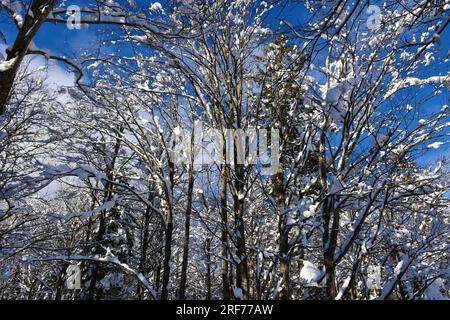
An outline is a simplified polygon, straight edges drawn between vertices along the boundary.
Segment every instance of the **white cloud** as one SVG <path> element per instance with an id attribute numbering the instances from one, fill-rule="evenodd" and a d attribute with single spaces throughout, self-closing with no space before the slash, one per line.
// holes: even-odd
<path id="1" fill-rule="evenodd" d="M 68 86 L 73 86 L 75 83 L 75 75 L 70 71 L 59 63 L 54 60 L 46 60 L 43 56 L 37 55 L 28 55 L 21 64 L 21 68 L 26 68 L 27 71 L 32 72 L 40 72 L 46 78 L 45 82 L 51 89 L 56 90 L 61 87 Z M 3 44 L 0 44 L 0 57 L 2 61 L 6 55 L 6 50 L 7 46 Z M 46 67 L 46 72 L 43 74 L 44 68 L 42 67 Z"/>

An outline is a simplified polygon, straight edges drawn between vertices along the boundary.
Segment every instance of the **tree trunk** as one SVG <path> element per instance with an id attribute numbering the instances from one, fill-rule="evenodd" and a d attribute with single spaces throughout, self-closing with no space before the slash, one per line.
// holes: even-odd
<path id="1" fill-rule="evenodd" d="M 144 275 L 146 270 L 145 266 L 146 266 L 147 255 L 148 243 L 149 228 L 151 213 L 152 212 L 150 206 L 147 206 L 145 213 L 144 222 L 144 228 L 142 237 L 141 250 L 141 254 L 139 266 L 139 272 Z M 143 291 L 143 289 L 141 285 L 138 288 L 138 293 L 137 293 L 139 298 L 142 299 Z M 153 200 L 153 192 L 154 191 L 150 190 L 148 200 L 151 204 Z"/>
<path id="2" fill-rule="evenodd" d="M 230 287 L 229 272 L 228 249 L 228 226 L 227 203 L 227 169 L 226 164 L 221 164 L 221 196 L 220 200 L 221 206 L 221 255 L 222 259 L 221 264 L 222 286 L 223 290 L 223 300 L 230 300 Z M 225 160 L 226 156 L 225 154 L 224 158 Z"/>
<path id="3" fill-rule="evenodd" d="M 171 247 L 173 231 L 173 222 L 172 213 L 168 213 L 168 219 L 165 232 L 165 244 L 164 251 L 163 272 L 162 287 L 161 296 L 161 300 L 168 300 L 168 287 L 170 275 L 170 269 L 171 251 Z"/>
<path id="4" fill-rule="evenodd" d="M 273 190 L 273 196 L 277 201 L 277 207 L 279 218 L 278 226 L 279 238 L 279 244 L 278 253 L 280 261 L 279 274 L 281 291 L 277 295 L 277 299 L 284 300 L 288 300 L 290 297 L 290 264 L 289 249 L 290 251 L 289 242 L 289 233 L 290 229 L 287 223 L 287 215 L 285 211 L 285 204 L 284 171 L 283 161 L 280 161 L 280 166 L 277 172 L 272 178 Z"/>
<path id="5" fill-rule="evenodd" d="M 163 276 L 162 283 L 161 300 L 168 300 L 168 288 L 170 277 L 170 266 L 171 256 L 172 250 L 171 250 L 173 234 L 173 213 L 172 200 L 173 194 L 174 180 L 175 166 L 173 162 L 169 162 L 169 172 L 170 186 L 170 190 L 166 190 L 167 212 L 166 218 L 165 235 L 164 257 L 163 266 Z"/>
<path id="6" fill-rule="evenodd" d="M 113 157 L 109 166 L 106 171 L 108 180 L 105 186 L 105 192 L 104 201 L 111 201 L 113 197 L 114 191 L 114 184 L 109 181 L 114 181 L 115 178 L 114 173 L 117 157 L 119 153 L 121 146 L 121 142 L 120 135 L 124 132 L 124 128 L 120 126 L 119 130 L 119 135 L 116 139 L 113 152 Z M 93 266 L 90 280 L 90 284 L 88 294 L 88 300 L 101 299 L 102 295 L 102 290 L 97 289 L 97 283 L 101 275 L 100 265 L 98 262 L 94 262 L 94 266 Z M 107 211 L 103 210 L 99 217 L 99 228 L 97 234 L 95 238 L 95 254 L 98 255 L 104 254 L 104 249 L 101 245 L 104 240 L 105 235 L 106 231 L 107 217 Z"/>
<path id="7" fill-rule="evenodd" d="M 334 257 L 335 251 L 337 244 L 337 239 L 339 224 L 339 213 L 334 210 L 334 200 L 332 196 L 325 199 L 324 208 L 324 236 L 323 240 L 324 248 L 325 282 L 326 295 L 327 299 L 333 299 L 336 297 L 337 293 L 335 282 L 335 266 Z M 329 230 L 329 224 L 332 217 L 331 225 L 332 223 L 331 230 Z"/>
<path id="8" fill-rule="evenodd" d="M 244 200 L 242 196 L 244 191 L 243 184 L 244 174 L 243 169 L 243 165 L 237 164 L 235 165 L 236 171 L 235 187 L 237 194 L 234 198 L 235 224 L 236 233 L 237 255 L 239 259 L 237 264 L 236 275 L 236 287 L 242 289 L 244 297 L 245 299 L 250 293 L 250 286 L 248 274 L 248 267 L 246 249 L 245 229 L 244 220 Z"/>
<path id="9" fill-rule="evenodd" d="M 183 250 L 183 255 L 181 277 L 179 291 L 179 299 L 182 300 L 186 299 L 185 293 L 186 289 L 187 271 L 189 256 L 189 250 L 190 228 L 190 224 L 192 205 L 192 199 L 193 187 L 194 181 L 192 173 L 192 169 L 190 169 L 190 173 L 188 189 L 188 199 L 187 208 L 185 214 L 185 230 Z"/>
<path id="10" fill-rule="evenodd" d="M 185 213 L 185 230 L 183 250 L 183 255 L 181 275 L 179 291 L 179 300 L 183 300 L 186 298 L 185 294 L 186 288 L 187 272 L 189 256 L 190 224 L 192 205 L 194 182 L 193 163 L 195 155 L 194 156 L 195 138 L 195 127 L 193 124 L 191 132 L 190 157 L 189 169 L 188 178 L 187 205 Z"/>
<path id="11" fill-rule="evenodd" d="M 0 115 L 4 114 L 10 96 L 14 81 L 20 65 L 27 52 L 29 46 L 33 38 L 55 5 L 57 0 L 36 0 L 32 2 L 30 9 L 30 14 L 27 14 L 12 46 L 11 49 L 7 50 L 7 54 L 6 61 L 11 61 L 15 59 L 10 68 L 0 72 Z"/>
<path id="12" fill-rule="evenodd" d="M 207 268 L 206 273 L 206 280 L 207 294 L 206 298 L 207 300 L 211 300 L 212 295 L 211 294 L 211 286 L 212 288 L 211 278 L 211 238 L 206 238 L 205 248 L 206 264 Z"/>

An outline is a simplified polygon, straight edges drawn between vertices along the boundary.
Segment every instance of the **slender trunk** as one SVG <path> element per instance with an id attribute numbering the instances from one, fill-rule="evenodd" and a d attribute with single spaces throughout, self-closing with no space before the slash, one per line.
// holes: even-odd
<path id="1" fill-rule="evenodd" d="M 284 171 L 284 167 L 281 160 L 280 162 L 280 166 L 277 173 L 272 177 L 273 189 L 273 196 L 277 201 L 277 207 L 279 218 L 278 226 L 279 238 L 279 244 L 278 253 L 280 261 L 279 274 L 281 291 L 277 295 L 277 299 L 282 300 L 288 300 L 290 297 L 290 277 L 289 234 L 290 229 L 287 223 L 288 217 L 285 211 L 285 204 Z"/>
<path id="2" fill-rule="evenodd" d="M 163 247 L 161 247 L 159 251 L 158 257 L 156 270 L 155 275 L 155 283 L 156 291 L 159 292 L 161 283 L 161 270 L 162 268 L 160 260 L 161 261 L 160 257 L 163 255 Z M 160 231 L 159 238 L 159 240 L 160 244 L 163 240 L 164 236 L 164 228 L 161 228 Z"/>
<path id="3" fill-rule="evenodd" d="M 168 300 L 168 287 L 170 275 L 170 268 L 171 252 L 171 247 L 173 231 L 173 220 L 172 213 L 168 213 L 168 219 L 165 232 L 165 244 L 164 251 L 163 272 L 162 287 L 161 296 L 161 300 Z"/>
<path id="4" fill-rule="evenodd" d="M 55 300 L 62 300 L 63 290 L 64 292 L 65 277 L 67 269 L 69 264 L 65 262 L 62 265 L 61 271 L 59 276 L 57 288 L 55 296 Z"/>
<path id="5" fill-rule="evenodd" d="M 243 165 L 235 164 L 236 172 L 235 186 L 237 194 L 234 198 L 235 224 L 236 232 L 237 255 L 239 260 L 237 264 L 236 273 L 236 287 L 242 289 L 244 298 L 248 297 L 250 293 L 250 285 L 248 275 L 248 266 L 246 248 L 244 217 L 244 200 L 242 196 L 244 191 L 243 184 L 244 174 L 243 169 Z"/>
<path id="6" fill-rule="evenodd" d="M 170 266 L 172 250 L 171 250 L 173 234 L 173 213 L 172 200 L 173 194 L 174 180 L 175 166 L 173 162 L 169 162 L 169 173 L 170 187 L 168 191 L 166 187 L 167 214 L 166 216 L 165 239 L 164 253 L 163 270 L 162 288 L 161 295 L 161 300 L 168 300 L 168 288 L 170 277 Z"/>
<path id="7" fill-rule="evenodd" d="M 223 300 L 230 300 L 230 287 L 229 272 L 228 249 L 228 226 L 227 203 L 227 169 L 226 164 L 221 164 L 221 195 L 220 199 L 221 207 L 221 254 L 222 258 L 221 265 L 222 285 L 223 293 Z"/>
<path id="8" fill-rule="evenodd" d="M 105 189 L 104 201 L 108 201 L 112 200 L 114 192 L 114 184 L 109 181 L 114 181 L 114 173 L 117 157 L 119 153 L 121 147 L 121 143 L 120 136 L 123 133 L 124 129 L 122 126 L 119 130 L 119 135 L 116 139 L 113 152 L 113 157 L 110 164 L 107 169 L 107 174 L 108 181 L 106 182 Z M 94 262 L 90 279 L 90 284 L 88 292 L 88 300 L 101 299 L 102 295 L 102 290 L 97 288 L 97 283 L 101 275 L 100 265 L 98 262 Z M 104 249 L 101 244 L 104 240 L 104 238 L 106 231 L 107 215 L 107 211 L 103 210 L 99 217 L 99 228 L 95 238 L 95 254 L 98 255 L 104 254 Z"/>
<path id="9" fill-rule="evenodd" d="M 193 192 L 194 184 L 194 177 L 193 168 L 195 140 L 195 127 L 193 124 L 191 133 L 190 156 L 190 161 L 188 171 L 188 176 L 187 207 L 185 213 L 185 229 L 183 251 L 183 255 L 181 275 L 179 290 L 179 300 L 183 300 L 187 298 L 185 294 L 186 290 L 187 272 L 189 256 L 189 250 L 190 228 L 190 223 L 192 207 Z"/>
<path id="10" fill-rule="evenodd" d="M 250 284 L 248 270 L 248 259 L 246 251 L 246 244 L 244 216 L 244 179 L 245 177 L 244 164 L 240 161 L 245 159 L 246 142 L 235 136 L 234 139 L 234 161 L 235 175 L 234 184 L 236 193 L 234 199 L 235 229 L 238 261 L 236 269 L 236 287 L 241 289 L 243 294 L 244 300 L 250 296 Z M 232 106 L 231 111 L 230 118 L 235 119 L 237 128 L 243 129 L 242 123 L 243 115 L 242 103 L 243 89 L 242 81 L 243 77 L 243 69 L 234 65 L 237 71 L 236 78 L 237 82 L 236 93 L 236 104 Z"/>
<path id="11" fill-rule="evenodd" d="M 280 238 L 279 250 L 280 258 L 280 270 L 281 286 L 282 290 L 279 292 L 278 299 L 283 300 L 288 300 L 290 297 L 290 265 L 289 252 L 288 235 L 289 231 L 286 227 L 286 224 L 284 220 L 280 232 L 281 233 Z"/>
<path id="12" fill-rule="evenodd" d="M 326 149 L 326 137 L 325 135 L 326 129 L 325 125 L 321 134 L 319 152 L 320 152 L 319 173 L 322 191 L 324 198 L 322 208 L 323 230 L 322 244 L 323 246 L 323 257 L 325 269 L 325 293 L 327 299 L 333 299 L 336 295 L 335 281 L 334 274 L 335 270 L 334 263 L 334 252 L 332 248 L 332 239 L 330 229 L 331 211 L 332 213 L 331 204 L 331 198 L 327 195 L 328 191 L 327 172 Z"/>
<path id="13" fill-rule="evenodd" d="M 97 290 L 97 282 L 100 275 L 100 267 L 98 262 L 93 262 L 93 266 L 92 271 L 90 277 L 90 283 L 88 293 L 88 297 L 87 295 L 88 300 L 92 300 L 95 298 L 100 298 L 101 294 L 99 290 Z M 100 243 L 103 239 L 105 233 L 106 227 L 106 212 L 102 211 L 99 218 L 99 228 L 97 234 L 95 238 L 96 245 L 95 246 L 95 254 L 99 254 L 99 255 L 103 253 L 103 249 Z M 108 188 L 108 183 L 107 186 Z"/>
<path id="14" fill-rule="evenodd" d="M 335 281 L 335 269 L 336 265 L 334 259 L 335 250 L 337 245 L 337 237 L 339 229 L 339 214 L 334 208 L 334 197 L 330 196 L 325 199 L 324 208 L 324 235 L 323 239 L 324 247 L 324 253 L 325 279 L 325 283 L 326 295 L 327 299 L 333 299 L 337 296 L 337 291 Z M 331 219 L 331 231 L 329 228 L 330 221 Z"/>
<path id="15" fill-rule="evenodd" d="M 139 266 L 139 271 L 141 274 L 145 274 L 146 268 L 145 269 L 147 258 L 148 243 L 149 227 L 151 214 L 151 210 L 150 206 L 147 206 L 145 213 L 144 222 L 144 228 L 142 236 L 141 249 L 141 254 Z M 137 294 L 138 294 L 139 299 L 142 299 L 143 293 L 144 291 L 141 285 L 139 285 Z M 148 202 L 152 203 L 153 199 L 153 193 L 151 190 L 148 197 Z"/>
<path id="16" fill-rule="evenodd" d="M 211 238 L 207 238 L 206 241 L 205 246 L 206 266 L 207 267 L 206 274 L 206 280 L 207 294 L 206 298 L 207 300 L 211 300 L 212 295 L 211 294 L 211 286 L 212 288 L 211 279 Z"/>
<path id="17" fill-rule="evenodd" d="M 191 165 L 189 177 L 188 193 L 188 197 L 187 208 L 185 214 L 185 230 L 183 252 L 182 269 L 181 274 L 181 278 L 179 290 L 179 299 L 182 300 L 186 299 L 185 293 L 186 289 L 187 271 L 189 255 L 189 250 L 190 228 L 190 224 L 192 205 L 192 199 L 194 180 L 192 171 L 192 167 Z"/>

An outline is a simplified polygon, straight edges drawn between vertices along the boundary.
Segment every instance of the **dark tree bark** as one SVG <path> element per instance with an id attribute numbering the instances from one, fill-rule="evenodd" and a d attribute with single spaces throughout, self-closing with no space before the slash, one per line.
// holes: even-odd
<path id="1" fill-rule="evenodd" d="M 323 258 L 324 256 L 325 276 L 325 285 L 326 295 L 327 299 L 334 299 L 337 293 L 335 282 L 335 269 L 336 265 L 334 259 L 334 255 L 337 243 L 337 239 L 339 224 L 339 214 L 333 208 L 333 197 L 326 197 L 324 205 L 324 211 L 323 215 L 324 221 L 324 238 L 323 236 L 324 251 Z M 331 223 L 331 231 L 330 228 L 330 221 Z"/>
<path id="2" fill-rule="evenodd" d="M 190 225 L 192 206 L 193 193 L 194 183 L 193 162 L 194 160 L 195 126 L 192 126 L 190 151 L 191 156 L 189 165 L 188 182 L 187 201 L 187 205 L 185 213 L 185 229 L 183 249 L 183 254 L 181 275 L 179 291 L 179 299 L 183 301 L 186 297 L 185 293 L 186 289 L 187 271 L 189 259 L 189 249 L 190 229 Z"/>
<path id="3" fill-rule="evenodd" d="M 164 251 L 163 272 L 162 287 L 161 296 L 161 300 L 168 300 L 168 287 L 170 275 L 170 268 L 171 252 L 171 247 L 173 231 L 173 216 L 171 210 L 167 215 L 167 219 L 165 231 L 165 242 Z"/>
<path id="4" fill-rule="evenodd" d="M 172 251 L 173 225 L 173 208 L 171 203 L 173 195 L 174 182 L 175 164 L 170 160 L 169 167 L 170 190 L 165 189 L 166 196 L 167 202 L 167 207 L 165 227 L 165 242 L 164 251 L 163 272 L 162 285 L 161 296 L 161 300 L 168 300 L 168 287 L 170 279 L 170 264 Z"/>
<path id="5" fill-rule="evenodd" d="M 221 254 L 222 258 L 221 265 L 222 286 L 223 294 L 223 300 L 230 300 L 230 284 L 229 275 L 228 246 L 228 225 L 227 202 L 227 167 L 224 163 L 221 167 L 221 189 L 220 204 L 221 208 L 220 212 L 221 216 Z M 226 153 L 224 150 L 224 158 L 226 158 Z"/>
<path id="6" fill-rule="evenodd" d="M 239 259 L 236 269 L 236 287 L 243 289 L 244 298 L 250 294 L 250 286 L 248 270 L 248 262 L 246 250 L 245 225 L 244 222 L 244 198 L 241 196 L 244 191 L 244 186 L 243 182 L 244 178 L 244 170 L 243 165 L 235 163 L 236 170 L 235 187 L 237 193 L 234 197 L 235 227 L 236 233 L 237 255 Z M 235 160 L 236 158 L 236 152 L 235 154 Z"/>
<path id="7" fill-rule="evenodd" d="M 248 259 L 246 249 L 246 241 L 244 215 L 244 185 L 245 174 L 244 165 L 239 163 L 239 159 L 243 157 L 245 154 L 245 141 L 241 141 L 239 137 L 235 137 L 234 154 L 234 162 L 235 174 L 234 185 L 236 193 L 233 198 L 234 202 L 235 225 L 235 229 L 237 249 L 237 255 L 239 259 L 236 269 L 236 287 L 242 289 L 244 299 L 250 295 L 250 285 L 248 267 Z M 242 129 L 242 115 L 241 104 L 238 104 L 231 116 L 232 119 L 235 112 L 237 127 Z M 239 86 L 240 93 L 243 87 Z M 238 154 L 239 152 L 243 152 L 243 154 Z M 241 143 L 244 144 L 242 147 Z"/>
<path id="8" fill-rule="evenodd" d="M 150 219 L 152 215 L 152 211 L 150 207 L 151 206 L 147 206 L 145 213 L 144 220 L 144 228 L 141 241 L 141 254 L 139 266 L 139 271 L 141 274 L 145 274 L 146 270 L 147 252 L 149 243 L 149 231 Z M 148 199 L 149 203 L 152 203 L 154 195 L 153 194 L 153 190 L 150 190 L 149 196 Z M 138 295 L 141 300 L 142 297 L 143 289 L 145 289 L 141 286 L 139 286 L 138 289 Z"/>
<path id="9" fill-rule="evenodd" d="M 212 292 L 211 294 L 212 289 L 211 270 L 211 238 L 207 238 L 205 244 L 206 268 L 207 266 L 206 275 L 206 282 L 207 294 L 206 298 L 207 300 L 211 300 L 212 296 Z"/>
<path id="10" fill-rule="evenodd" d="M 323 255 L 325 270 L 325 293 L 327 299 L 333 299 L 337 294 L 335 283 L 335 266 L 334 255 L 337 243 L 337 237 L 339 229 L 339 213 L 334 208 L 334 197 L 327 194 L 328 193 L 327 172 L 326 147 L 325 128 L 321 134 L 320 143 L 320 158 L 319 172 L 322 190 L 324 197 L 322 208 L 323 228 Z M 331 231 L 330 228 L 330 222 L 331 224 Z"/>
<path id="11" fill-rule="evenodd" d="M 118 131 L 119 135 L 116 139 L 114 146 L 113 155 L 111 162 L 107 169 L 107 176 L 108 180 L 105 186 L 105 192 L 104 201 L 108 201 L 112 200 L 114 193 L 114 185 L 111 181 L 115 180 L 114 172 L 118 155 L 121 147 L 121 142 L 120 135 L 124 132 L 124 128 L 120 127 Z M 102 246 L 106 232 L 107 226 L 107 210 L 103 210 L 99 217 L 99 228 L 97 233 L 95 237 L 95 254 L 100 255 L 104 254 L 105 250 Z M 92 271 L 90 279 L 90 284 L 88 294 L 88 300 L 101 299 L 102 295 L 102 290 L 97 289 L 97 283 L 101 276 L 102 271 L 98 262 L 95 262 Z M 115 208 L 110 209 L 115 211 Z"/>
<path id="12" fill-rule="evenodd" d="M 280 261 L 279 274 L 281 281 L 280 285 L 281 289 L 277 296 L 277 299 L 286 300 L 290 298 L 290 265 L 289 248 L 289 226 L 287 226 L 287 217 L 285 211 L 284 200 L 285 202 L 284 178 L 283 174 L 284 168 L 281 164 L 280 168 L 272 180 L 273 186 L 273 195 L 277 202 L 279 213 L 278 231 L 279 233 L 279 245 L 278 252 Z"/>
<path id="13" fill-rule="evenodd" d="M 30 12 L 26 14 L 24 21 L 11 48 L 7 52 L 6 61 L 13 61 L 11 67 L 3 71 L 0 70 L 0 115 L 4 114 L 11 92 L 15 78 L 21 63 L 27 52 L 29 45 L 43 23 L 44 23 L 57 1 L 55 0 L 34 0 L 29 10 Z"/>

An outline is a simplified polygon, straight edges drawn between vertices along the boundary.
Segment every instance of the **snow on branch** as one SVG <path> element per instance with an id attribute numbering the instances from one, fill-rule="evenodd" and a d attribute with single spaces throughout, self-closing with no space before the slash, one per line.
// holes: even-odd
<path id="1" fill-rule="evenodd" d="M 39 259 L 31 259 L 27 261 L 51 261 L 60 260 L 71 261 L 69 260 L 76 261 L 90 261 L 97 262 L 110 263 L 120 267 L 124 271 L 135 276 L 146 289 L 154 300 L 156 300 L 157 296 L 156 292 L 142 273 L 140 273 L 131 268 L 128 264 L 119 261 L 119 259 L 115 256 L 111 255 L 107 256 L 94 256 L 92 257 L 80 255 L 69 255 L 65 256 L 53 256 L 45 258 Z"/>

